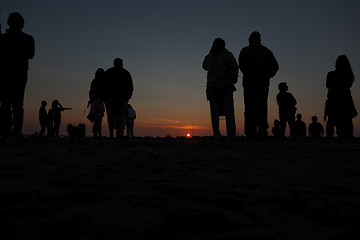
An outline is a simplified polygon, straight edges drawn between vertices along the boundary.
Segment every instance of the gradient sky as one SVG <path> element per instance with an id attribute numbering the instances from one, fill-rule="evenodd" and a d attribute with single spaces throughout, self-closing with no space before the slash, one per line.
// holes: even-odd
<path id="1" fill-rule="evenodd" d="M 65 128 L 68 123 L 78 124 L 87 105 L 89 86 L 97 68 L 101 67 L 105 69 L 111 67 L 114 58 L 121 57 L 124 61 L 124 66 L 132 75 L 135 89 L 133 97 L 130 102 L 136 110 L 138 116 L 135 122 L 135 136 L 183 136 L 193 128 L 194 135 L 212 135 L 209 108 L 205 93 L 206 73 L 201 67 L 204 56 L 208 53 L 214 39 L 221 36 L 226 42 L 226 47 L 237 58 L 241 48 L 248 45 L 248 37 L 251 32 L 257 30 L 262 34 L 262 43 L 272 50 L 280 65 L 279 73 L 271 81 L 269 97 L 269 123 L 271 127 L 274 119 L 278 117 L 278 108 L 276 104 L 277 84 L 283 81 L 288 82 L 289 90 L 297 100 L 298 112 L 303 114 L 303 120 L 308 124 L 313 115 L 317 115 L 323 124 L 323 109 L 327 91 L 325 85 L 327 72 L 333 70 L 337 56 L 345 54 L 349 57 L 356 79 L 352 91 L 355 103 L 360 113 L 360 31 L 358 25 L 360 21 L 360 0 L 335 0 L 270 1 L 206 0 L 176 1 L 166 0 L 100 1 L 4 0 L 1 4 L 0 21 L 3 31 L 7 28 L 6 20 L 10 12 L 19 11 L 26 18 L 24 31 L 32 35 L 36 42 L 36 51 L 34 59 L 30 61 L 29 78 L 25 98 L 24 134 L 30 134 L 39 131 L 38 110 L 43 99 L 49 103 L 56 98 L 66 107 L 72 107 L 72 111 L 65 111 L 62 116 L 61 133 L 65 134 Z M 243 136 L 244 108 L 240 73 L 239 80 L 236 86 L 238 90 L 234 93 L 237 131 Z M 360 120 L 358 116 L 354 120 L 356 137 L 360 135 Z M 90 134 L 90 125 L 85 116 L 82 122 L 87 124 L 88 134 Z M 104 135 L 107 135 L 106 117 L 103 122 Z M 221 128 L 225 133 L 225 122 L 221 121 Z"/>

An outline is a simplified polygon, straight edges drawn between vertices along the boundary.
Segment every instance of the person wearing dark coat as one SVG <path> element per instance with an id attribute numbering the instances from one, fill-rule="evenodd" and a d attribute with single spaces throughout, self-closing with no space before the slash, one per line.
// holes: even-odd
<path id="1" fill-rule="evenodd" d="M 207 71 L 207 76 L 206 93 L 207 99 L 210 103 L 210 110 L 213 134 L 216 139 L 222 136 L 219 130 L 219 117 L 224 115 L 226 120 L 227 136 L 229 138 L 234 138 L 236 134 L 233 93 L 236 89 L 234 85 L 237 83 L 238 73 L 238 66 L 235 58 L 232 53 L 225 48 L 225 41 L 220 38 L 214 39 L 214 42 L 209 53 L 205 58 L 202 65 L 203 69 Z"/>
<path id="2" fill-rule="evenodd" d="M 22 30 L 24 26 L 24 19 L 17 11 L 9 15 L 7 22 L 9 27 L 4 34 L 1 34 L 0 65 L 0 95 L 2 118 L 1 124 L 2 122 L 3 137 L 6 138 L 11 136 L 17 138 L 22 137 L 22 132 L 24 113 L 23 109 L 25 89 L 28 79 L 29 59 L 34 58 L 35 48 L 35 42 L 32 36 L 23 32 Z"/>
<path id="3" fill-rule="evenodd" d="M 267 136 L 267 130 L 269 127 L 267 120 L 267 106 L 270 78 L 273 78 L 276 74 L 279 68 L 278 63 L 271 50 L 261 44 L 261 36 L 259 32 L 252 32 L 249 38 L 249 46 L 243 48 L 239 55 L 239 65 L 240 69 L 243 74 L 243 82 L 242 82 L 244 94 L 245 113 L 245 135 L 251 138 L 259 136 L 259 137 L 263 137 Z"/>
<path id="4" fill-rule="evenodd" d="M 279 115 L 281 131 L 283 136 L 285 135 L 286 127 L 287 122 L 289 124 L 290 132 L 290 136 L 294 135 L 293 134 L 292 130 L 295 120 L 296 106 L 297 102 L 294 96 L 289 92 L 288 91 L 288 87 L 286 83 L 285 82 L 281 82 L 278 86 L 279 92 L 276 97 L 277 102 L 279 109 Z"/>
<path id="5" fill-rule="evenodd" d="M 334 71 L 330 71 L 327 75 L 326 86 L 328 89 L 326 105 L 325 114 L 328 118 L 328 122 L 331 122 L 331 127 L 335 126 L 336 130 L 337 136 L 341 138 L 353 138 L 353 134 L 354 128 L 352 120 L 358 114 L 352 97 L 350 88 L 352 87 L 355 78 L 349 61 L 346 55 L 342 55 L 337 58 Z"/>
<path id="6" fill-rule="evenodd" d="M 120 58 L 116 58 L 114 61 L 114 65 L 106 71 L 105 82 L 106 80 L 105 87 L 105 105 L 107 113 L 108 123 L 110 135 L 110 139 L 114 137 L 113 132 L 116 128 L 116 137 L 118 138 L 124 135 L 126 108 L 127 105 L 132 96 L 134 90 L 132 78 L 130 74 L 127 70 L 123 68 L 123 60 Z"/>
<path id="7" fill-rule="evenodd" d="M 90 105 L 91 105 L 90 110 L 90 114 L 89 112 L 88 118 L 93 124 L 92 132 L 93 132 L 93 138 L 102 137 L 102 119 L 104 115 L 105 110 L 104 106 L 105 92 L 104 80 L 105 82 L 105 70 L 102 68 L 98 68 L 95 74 L 95 78 L 92 81 L 90 86 L 88 107 Z"/>

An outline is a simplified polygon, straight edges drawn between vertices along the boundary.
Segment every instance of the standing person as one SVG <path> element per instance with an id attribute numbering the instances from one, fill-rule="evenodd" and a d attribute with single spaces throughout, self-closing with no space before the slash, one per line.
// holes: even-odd
<path id="1" fill-rule="evenodd" d="M 42 101 L 41 104 L 41 106 L 39 110 L 39 121 L 41 126 L 41 130 L 40 131 L 39 136 L 44 136 L 45 131 L 48 125 L 48 116 L 46 108 L 47 104 L 47 102 L 46 101 Z"/>
<path id="2" fill-rule="evenodd" d="M 89 97 L 90 99 L 88 105 L 91 105 L 90 112 L 88 116 L 88 118 L 92 123 L 93 121 L 93 126 L 92 130 L 94 139 L 95 138 L 100 137 L 102 137 L 102 129 L 101 127 L 102 123 L 102 119 L 104 115 L 105 110 L 104 105 L 104 87 L 105 75 L 105 71 L 103 68 L 99 68 L 96 72 L 95 74 L 95 78 L 92 80 L 89 93 Z"/>
<path id="3" fill-rule="evenodd" d="M 338 137 L 342 138 L 349 139 L 353 138 L 353 132 L 354 128 L 352 120 L 358 114 L 353 101 L 350 88 L 352 87 L 355 78 L 349 61 L 346 55 L 342 55 L 337 58 L 335 65 L 335 70 L 328 73 L 326 81 L 326 86 L 328 89 L 326 105 L 326 114 L 328 118 L 328 122 L 331 122 L 331 127 L 335 126 L 337 133 Z"/>
<path id="4" fill-rule="evenodd" d="M 134 127 L 134 121 L 136 118 L 136 113 L 132 106 L 129 104 L 127 104 L 126 124 L 127 133 L 127 137 L 131 138 L 134 137 L 133 129 Z"/>
<path id="5" fill-rule="evenodd" d="M 119 138 L 123 136 L 124 129 L 125 125 L 125 118 L 126 106 L 132 96 L 134 88 L 131 75 L 127 70 L 123 68 L 123 60 L 120 58 L 116 58 L 113 63 L 113 67 L 108 69 L 106 72 L 106 86 L 105 95 L 106 99 L 105 104 L 107 115 L 110 135 L 110 139 L 114 137 L 113 129 L 116 129 L 116 137 Z"/>
<path id="6" fill-rule="evenodd" d="M 302 114 L 298 113 L 296 116 L 296 120 L 293 125 L 292 132 L 293 136 L 304 137 L 306 136 L 306 125 L 302 120 Z"/>
<path id="7" fill-rule="evenodd" d="M 213 43 L 209 53 L 205 58 L 202 65 L 203 69 L 207 71 L 207 78 L 206 93 L 207 99 L 210 103 L 210 110 L 213 134 L 216 139 L 222 136 L 219 130 L 219 117 L 224 115 L 226 119 L 227 136 L 230 138 L 234 138 L 236 134 L 233 93 L 236 89 L 234 85 L 237 83 L 238 73 L 238 66 L 235 58 L 232 53 L 225 48 L 225 41 L 220 38 L 216 38 Z"/>
<path id="8" fill-rule="evenodd" d="M 3 137 L 6 138 L 11 137 L 18 138 L 22 136 L 22 132 L 24 113 L 23 109 L 25 89 L 28 77 L 29 59 L 33 58 L 35 51 L 35 42 L 33 37 L 21 31 L 23 30 L 24 24 L 24 18 L 17 12 L 15 12 L 10 14 L 7 21 L 9 29 L 7 29 L 5 34 L 1 34 L 1 54 L 0 65 L 1 70 L 0 83 L 0 98 L 2 111 Z"/>
<path id="9" fill-rule="evenodd" d="M 49 123 L 51 126 L 51 134 L 56 137 L 59 137 L 59 132 L 61 121 L 61 112 L 65 110 L 71 110 L 71 108 L 65 108 L 60 104 L 58 100 L 54 100 L 52 103 L 52 107 L 49 111 L 48 115 L 51 122 Z"/>
<path id="10" fill-rule="evenodd" d="M 297 104 L 296 100 L 293 95 L 289 92 L 288 91 L 288 87 L 286 83 L 287 82 L 281 82 L 278 86 L 279 92 L 276 97 L 277 102 L 279 109 L 280 126 L 281 130 L 281 135 L 285 137 L 286 126 L 287 122 L 289 124 L 290 132 L 290 136 L 294 135 L 293 134 L 293 125 L 295 121 L 296 105 Z"/>
<path id="11" fill-rule="evenodd" d="M 276 74 L 279 68 L 278 63 L 271 50 L 261 44 L 261 37 L 260 33 L 255 31 L 256 32 L 251 33 L 249 39 L 249 46 L 243 48 L 239 55 L 239 65 L 240 69 L 243 74 L 243 81 L 242 83 L 244 92 L 245 116 L 245 136 L 252 138 L 258 136 L 262 137 L 267 136 L 267 130 L 269 126 L 267 120 L 267 104 L 270 81 Z"/>

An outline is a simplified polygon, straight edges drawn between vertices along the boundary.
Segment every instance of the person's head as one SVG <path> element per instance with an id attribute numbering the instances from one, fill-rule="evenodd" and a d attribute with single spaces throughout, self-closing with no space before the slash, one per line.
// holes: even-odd
<path id="1" fill-rule="evenodd" d="M 282 82 L 278 84 L 278 87 L 279 91 L 284 92 L 288 91 L 288 87 L 286 82 Z"/>
<path id="2" fill-rule="evenodd" d="M 59 104 L 59 101 L 57 100 L 53 100 L 52 104 L 52 108 L 56 108 Z"/>
<path id="3" fill-rule="evenodd" d="M 225 50 L 225 41 L 221 38 L 216 38 L 213 42 L 210 52 L 215 53 L 217 53 Z"/>
<path id="4" fill-rule="evenodd" d="M 337 59 L 335 64 L 335 68 L 336 70 L 341 72 L 352 78 L 353 82 L 354 80 L 354 76 L 350 62 L 346 55 L 339 55 Z"/>
<path id="5" fill-rule="evenodd" d="M 122 68 L 123 66 L 123 60 L 120 58 L 116 58 L 115 60 L 114 58 L 113 64 L 115 68 Z"/>
<path id="6" fill-rule="evenodd" d="M 296 116 L 297 121 L 298 120 L 301 120 L 302 118 L 302 114 L 298 113 Z"/>
<path id="7" fill-rule="evenodd" d="M 105 70 L 102 68 L 98 68 L 96 72 L 95 73 L 95 77 L 100 77 L 104 75 L 105 74 Z"/>
<path id="8" fill-rule="evenodd" d="M 255 31 L 251 33 L 249 37 L 249 39 L 248 39 L 250 44 L 257 43 L 261 43 L 261 34 L 257 31 Z"/>
<path id="9" fill-rule="evenodd" d="M 41 104 L 41 105 L 45 107 L 47 104 L 47 102 L 46 101 L 42 101 Z"/>
<path id="10" fill-rule="evenodd" d="M 10 14 L 9 15 L 7 22 L 7 23 L 10 28 L 10 29 L 21 30 L 23 29 L 24 25 L 24 18 L 18 12 L 14 12 Z"/>
<path id="11" fill-rule="evenodd" d="M 317 122 L 318 120 L 317 116 L 312 116 L 312 120 L 313 122 Z"/>

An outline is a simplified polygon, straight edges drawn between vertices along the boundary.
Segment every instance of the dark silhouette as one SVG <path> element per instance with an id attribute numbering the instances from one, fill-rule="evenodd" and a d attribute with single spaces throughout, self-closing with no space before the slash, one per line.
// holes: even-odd
<path id="1" fill-rule="evenodd" d="M 302 120 L 302 116 L 299 112 L 296 116 L 296 121 L 295 121 L 291 130 L 292 134 L 292 136 L 303 137 L 307 136 L 306 135 L 306 125 Z"/>
<path id="2" fill-rule="evenodd" d="M 22 132 L 24 113 L 23 107 L 24 103 L 24 95 L 28 77 L 28 70 L 29 66 L 28 61 L 33 58 L 35 51 L 35 45 L 34 38 L 26 33 L 22 32 L 24 25 L 24 18 L 17 12 L 15 12 L 10 14 L 7 21 L 9 29 L 7 29 L 5 34 L 1 34 L 0 42 L 1 40 L 0 71 L 1 76 L 0 89 L 0 97 L 2 117 L 2 134 L 4 138 L 13 137 L 18 138 L 22 136 Z"/>
<path id="3" fill-rule="evenodd" d="M 252 138 L 258 136 L 263 137 L 267 136 L 267 130 L 269 126 L 267 120 L 267 104 L 270 80 L 270 78 L 275 76 L 279 68 L 278 63 L 273 54 L 269 49 L 261 44 L 261 36 L 259 32 L 252 32 L 249 38 L 249 46 L 243 48 L 239 55 L 239 65 L 240 69 L 243 74 L 243 82 L 242 82 L 244 93 L 245 115 L 245 136 Z"/>
<path id="4" fill-rule="evenodd" d="M 214 137 L 218 138 L 222 136 L 219 130 L 219 117 L 224 115 L 226 120 L 227 136 L 230 138 L 234 138 L 236 134 L 233 93 L 236 89 L 234 85 L 237 83 L 238 75 L 238 66 L 235 58 L 232 53 L 225 48 L 225 41 L 220 38 L 216 38 L 213 43 L 209 53 L 205 58 L 202 65 L 203 69 L 207 71 L 207 78 L 206 93 L 207 99 L 210 103 L 211 120 Z"/>
<path id="5" fill-rule="evenodd" d="M 101 68 L 100 68 L 96 71 L 95 76 L 96 77 L 92 80 L 89 93 L 89 97 L 90 99 L 87 106 L 91 105 L 90 112 L 88 116 L 88 118 L 93 124 L 92 133 L 93 131 L 93 136 L 94 138 L 98 137 L 102 137 L 102 119 L 104 115 L 105 110 L 104 105 L 104 99 L 105 91 L 104 87 L 105 81 L 105 70 Z"/>
<path id="6" fill-rule="evenodd" d="M 282 137 L 284 136 L 282 132 L 281 126 L 280 125 L 280 121 L 276 119 L 274 121 L 274 125 L 272 129 L 272 132 L 275 137 Z"/>
<path id="7" fill-rule="evenodd" d="M 41 104 L 41 106 L 39 110 L 39 120 L 41 128 L 40 132 L 39 132 L 38 136 L 44 136 L 44 134 L 48 125 L 48 114 L 46 109 L 47 103 L 46 101 L 42 101 Z"/>
<path id="8" fill-rule="evenodd" d="M 68 124 L 67 129 L 68 134 L 70 138 L 76 138 L 80 139 L 85 138 L 86 131 L 86 127 L 85 124 L 80 124 L 77 126 L 73 126 L 72 124 Z"/>
<path id="9" fill-rule="evenodd" d="M 324 132 L 324 130 L 322 124 L 318 122 L 318 120 L 317 116 L 313 116 L 312 119 L 312 123 L 309 124 L 309 127 L 308 131 L 310 136 L 312 137 L 316 137 L 323 136 Z"/>
<path id="10" fill-rule="evenodd" d="M 126 106 L 129 100 L 131 99 L 134 89 L 131 75 L 127 70 L 123 68 L 123 60 L 120 58 L 116 58 L 114 61 L 114 66 L 106 71 L 106 88 L 105 95 L 106 99 L 105 103 L 107 114 L 110 135 L 110 139 L 114 137 L 113 132 L 116 128 L 116 137 L 119 138 L 124 135 L 125 121 Z"/>
<path id="11" fill-rule="evenodd" d="M 296 107 L 295 107 L 297 103 L 296 100 L 293 95 L 289 92 L 288 91 L 288 87 L 286 83 L 285 82 L 281 82 L 278 86 L 279 92 L 276 97 L 277 103 L 279 107 L 279 113 L 280 123 L 281 133 L 284 137 L 286 129 L 286 124 L 288 123 L 289 124 L 290 132 L 290 136 L 294 135 L 293 134 L 292 129 L 295 119 Z"/>
<path id="12" fill-rule="evenodd" d="M 136 113 L 132 106 L 129 103 L 127 106 L 126 121 L 127 137 L 131 137 L 130 138 L 134 137 L 133 129 L 134 127 L 134 121 L 136 118 Z"/>
<path id="13" fill-rule="evenodd" d="M 57 137 L 59 136 L 59 132 L 61 121 L 61 112 L 65 110 L 71 110 L 71 108 L 63 108 L 61 104 L 60 104 L 58 100 L 54 100 L 52 103 L 52 108 L 49 110 L 48 115 L 49 122 L 48 131 L 48 135 Z"/>
<path id="14" fill-rule="evenodd" d="M 355 78 L 349 61 L 346 55 L 342 55 L 337 58 L 334 71 L 330 71 L 327 76 L 326 85 L 328 89 L 326 105 L 325 110 L 325 115 L 328 119 L 329 126 L 327 127 L 328 131 L 329 137 L 333 137 L 333 126 L 337 127 L 336 128 L 337 136 L 341 138 L 353 138 L 353 131 L 354 129 L 352 119 L 357 115 L 357 111 L 354 104 L 352 97 L 350 88 L 351 88 Z"/>

